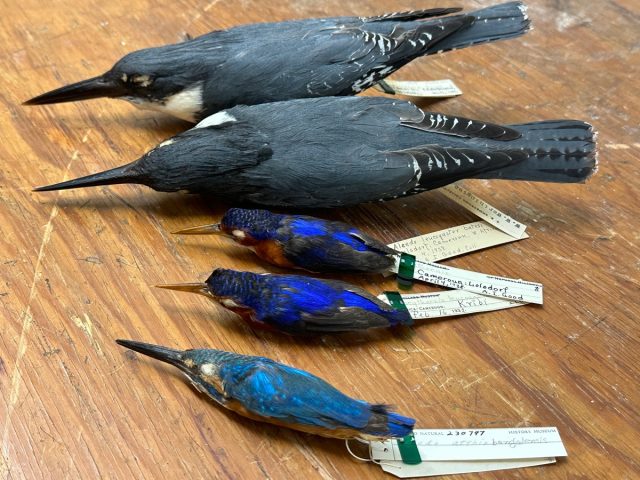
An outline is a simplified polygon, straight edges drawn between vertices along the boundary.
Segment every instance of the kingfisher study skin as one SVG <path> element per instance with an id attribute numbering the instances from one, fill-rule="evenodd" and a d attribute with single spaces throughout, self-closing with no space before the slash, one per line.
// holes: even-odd
<path id="1" fill-rule="evenodd" d="M 279 267 L 303 269 L 314 272 L 335 272 L 392 273 L 400 253 L 352 226 L 338 221 L 331 221 L 309 216 L 277 214 L 267 210 L 232 208 L 226 212 L 219 223 L 190 228 L 174 232 L 178 234 L 214 234 L 223 235 L 242 245 L 253 249 L 260 258 Z"/>
<path id="2" fill-rule="evenodd" d="M 215 270 L 204 283 L 157 285 L 162 288 L 201 294 L 217 302 L 226 308 L 238 314 L 247 322 L 288 334 L 315 335 L 353 331 L 361 331 L 371 328 L 382 328 L 414 324 L 408 310 L 397 309 L 356 286 L 342 281 L 320 279 L 298 275 L 280 275 L 263 273 L 243 272 L 219 268 Z"/>
<path id="3" fill-rule="evenodd" d="M 210 33 L 181 43 L 136 51 L 125 56 L 104 74 L 48 92 L 25 102 L 28 106 L 108 97 L 125 99 L 140 108 L 164 112 L 194 122 L 214 113 L 240 104 L 249 105 L 299 98 L 352 95 L 371 87 L 404 65 L 421 56 L 519 36 L 530 28 L 524 5 L 519 2 L 510 2 L 463 14 L 433 18 L 458 12 L 459 8 L 439 8 L 371 17 L 340 17 L 253 24 Z"/>
<path id="4" fill-rule="evenodd" d="M 248 418 L 332 438 L 350 439 L 355 438 L 367 441 L 404 437 L 412 432 L 416 420 L 392 412 L 387 405 L 369 403 L 349 397 L 318 377 L 308 372 L 285 365 L 264 357 L 250 356 L 212 349 L 189 349 L 184 351 L 128 340 L 115 340 L 119 345 L 175 366 L 184 373 L 196 389 L 207 395 L 224 407 Z"/>
<path id="5" fill-rule="evenodd" d="M 423 111 L 410 102 L 378 97 L 327 97 L 236 107 L 210 116 L 192 129 L 166 140 L 135 162 L 100 173 L 36 189 L 43 191 L 123 183 L 143 184 L 161 191 L 206 194 L 234 204 L 250 203 L 259 205 L 304 208 L 337 207 L 416 194 L 467 178 L 524 180 L 568 183 L 583 182 L 596 170 L 596 154 L 594 132 L 588 123 L 571 120 L 546 121 L 504 126 L 470 119 Z"/>

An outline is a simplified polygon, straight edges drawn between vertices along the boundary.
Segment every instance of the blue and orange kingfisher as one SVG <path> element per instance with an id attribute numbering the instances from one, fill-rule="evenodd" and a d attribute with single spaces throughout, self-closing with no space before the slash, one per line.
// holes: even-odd
<path id="1" fill-rule="evenodd" d="M 250 356 L 212 349 L 190 349 L 182 351 L 129 340 L 115 340 L 119 345 L 175 366 L 185 374 L 197 390 L 201 391 L 226 408 L 252 419 L 327 437 L 348 439 L 357 438 L 365 441 L 404 437 L 412 432 L 415 420 L 390 411 L 388 405 L 372 404 L 349 397 L 318 377 L 308 372 L 285 365 L 264 357 Z"/>
<path id="2" fill-rule="evenodd" d="M 219 303 L 224 307 L 238 314 L 248 323 L 256 323 L 260 326 L 290 334 L 303 334 L 310 335 L 364 330 L 370 328 L 391 327 L 403 325 L 412 325 L 413 320 L 407 310 L 399 309 L 385 303 L 357 286 L 341 281 L 320 279 L 297 275 L 281 275 L 262 273 L 244 272 L 218 268 L 214 270 L 205 283 L 196 283 L 159 285 L 157 287 L 201 294 Z"/>
<path id="3" fill-rule="evenodd" d="M 242 245 L 252 248 L 260 258 L 279 267 L 303 269 L 314 272 L 341 272 L 345 271 L 371 273 L 391 273 L 395 271 L 396 260 L 400 253 L 352 226 L 338 221 L 331 221 L 309 216 L 277 214 L 266 210 L 233 208 L 226 212 L 219 223 L 195 227 L 174 232 L 178 234 L 215 234 L 227 236 Z"/>

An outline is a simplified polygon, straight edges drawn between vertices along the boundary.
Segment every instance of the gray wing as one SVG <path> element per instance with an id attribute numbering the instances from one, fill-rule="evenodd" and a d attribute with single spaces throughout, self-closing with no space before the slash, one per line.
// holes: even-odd
<path id="1" fill-rule="evenodd" d="M 479 149 L 455 147 L 446 147 L 438 145 L 423 145 L 399 151 L 387 152 L 390 158 L 412 159 L 418 179 L 418 186 L 409 193 L 438 188 L 465 178 L 471 178 L 478 175 L 526 160 L 529 154 L 521 150 L 494 150 L 478 147 Z"/>
<path id="2" fill-rule="evenodd" d="M 415 58 L 422 55 L 434 44 L 473 22 L 473 17 L 453 17 L 440 24 L 418 23 L 386 22 L 381 18 L 355 26 L 341 25 L 331 30 L 329 39 L 325 39 L 329 56 L 323 59 L 319 58 L 326 66 L 315 71 L 307 87 L 310 93 L 321 95 L 341 95 L 358 93 L 374 85 L 393 72 Z"/>
<path id="3" fill-rule="evenodd" d="M 504 126 L 470 119 L 464 117 L 448 116 L 442 113 L 430 112 L 423 112 L 424 116 L 422 120 L 417 122 L 412 120 L 401 121 L 401 124 L 407 127 L 425 131 L 429 131 L 470 138 L 480 138 L 501 141 L 508 141 L 517 139 L 521 137 L 521 133 L 514 129 Z"/>
<path id="4" fill-rule="evenodd" d="M 417 20 L 442 16 L 462 11 L 462 8 L 434 8 L 430 9 L 426 9 L 409 11 L 396 12 L 370 17 L 365 17 L 361 20 L 368 22 L 374 22 L 394 20 L 400 20 L 404 21 Z"/>

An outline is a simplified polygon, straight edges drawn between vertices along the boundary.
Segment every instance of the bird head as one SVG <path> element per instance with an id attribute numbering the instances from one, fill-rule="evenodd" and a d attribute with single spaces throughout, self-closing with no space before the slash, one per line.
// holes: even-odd
<path id="1" fill-rule="evenodd" d="M 142 354 L 174 366 L 184 373 L 194 386 L 199 390 L 217 400 L 221 401 L 224 391 L 219 372 L 223 362 L 234 354 L 212 349 L 191 349 L 182 351 L 136 341 L 119 339 L 115 341 L 120 345 Z"/>
<path id="2" fill-rule="evenodd" d="M 178 231 L 173 233 L 180 234 L 214 234 L 227 236 L 243 246 L 253 246 L 263 241 L 274 238 L 280 221 L 283 216 L 266 210 L 252 209 L 233 208 L 226 211 L 219 224 L 212 224 L 194 227 Z"/>
<path id="3" fill-rule="evenodd" d="M 28 100 L 24 105 L 40 105 L 75 101 L 106 97 L 125 99 L 140 108 L 162 111 L 191 122 L 195 122 L 203 108 L 203 77 L 198 67 L 189 65 L 188 56 L 184 54 L 184 48 L 176 48 L 184 44 L 140 50 L 130 53 L 117 62 L 110 70 L 99 76 L 61 87 Z"/>
<path id="4" fill-rule="evenodd" d="M 250 309 L 241 302 L 249 292 L 253 291 L 253 278 L 256 274 L 249 272 L 243 272 L 227 269 L 218 268 L 214 270 L 205 283 L 163 284 L 156 287 L 173 290 L 182 291 L 199 294 L 211 299 L 219 303 L 223 306 L 233 311 L 242 311 Z"/>

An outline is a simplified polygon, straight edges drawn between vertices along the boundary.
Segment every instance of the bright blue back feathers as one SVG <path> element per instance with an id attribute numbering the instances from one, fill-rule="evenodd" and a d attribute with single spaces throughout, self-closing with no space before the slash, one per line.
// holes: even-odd
<path id="1" fill-rule="evenodd" d="M 254 312 L 255 319 L 286 331 L 309 330 L 310 324 L 320 324 L 317 328 L 337 331 L 356 330 L 364 328 L 412 324 L 412 320 L 407 311 L 395 309 L 355 286 L 341 282 L 294 275 L 274 275 L 218 269 L 207 279 L 207 284 L 214 295 L 231 298 L 238 304 L 248 307 Z"/>
<path id="2" fill-rule="evenodd" d="M 274 214 L 265 210 L 230 209 L 224 216 L 221 223 L 228 231 L 239 230 L 259 242 L 264 241 L 276 242 L 282 249 L 284 257 L 295 266 L 312 271 L 343 271 L 380 272 L 389 271 L 394 265 L 394 256 L 397 252 L 353 227 L 342 222 L 330 221 L 308 216 Z"/>
<path id="3" fill-rule="evenodd" d="M 364 401 L 350 398 L 323 380 L 308 372 L 285 365 L 263 357 L 253 357 L 212 350 L 192 350 L 184 353 L 197 364 L 211 363 L 218 366 L 218 376 L 224 389 L 224 397 L 238 401 L 251 412 L 265 418 L 284 422 L 292 426 L 303 425 L 316 427 L 327 430 L 329 434 L 336 430 L 352 430 L 369 435 L 384 437 L 403 437 L 412 431 L 415 420 L 388 411 L 386 407 L 381 405 L 371 405 Z M 200 380 L 199 382 L 209 391 L 214 390 L 214 398 L 222 398 L 215 388 Z M 224 359 L 219 359 L 219 354 L 225 355 Z"/>

